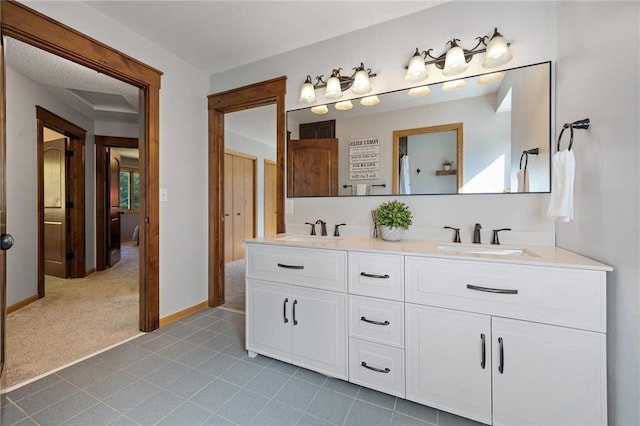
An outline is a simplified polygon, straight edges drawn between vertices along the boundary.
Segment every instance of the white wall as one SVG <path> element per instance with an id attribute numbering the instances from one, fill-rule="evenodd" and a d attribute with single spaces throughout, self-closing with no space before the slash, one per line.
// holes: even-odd
<path id="1" fill-rule="evenodd" d="M 16 242 L 13 248 L 7 252 L 7 304 L 11 305 L 37 294 L 37 243 L 38 239 L 37 198 L 37 149 L 36 104 L 64 118 L 87 131 L 85 158 L 90 158 L 94 142 L 93 137 L 93 122 L 85 116 L 55 98 L 40 85 L 24 76 L 10 67 L 6 67 L 6 107 L 7 191 L 7 229 L 14 237 Z M 86 259 L 88 268 L 95 267 L 95 214 L 89 201 L 86 206 Z M 87 186 L 91 186 L 95 167 L 89 167 L 91 162 L 87 160 Z"/>
<path id="2" fill-rule="evenodd" d="M 404 79 L 404 68 L 417 45 L 422 49 L 434 48 L 438 55 L 453 35 L 461 39 L 464 46 L 473 45 L 476 37 L 490 33 L 496 26 L 512 44 L 514 59 L 502 68 L 508 68 L 555 59 L 556 26 L 554 2 L 450 2 L 433 8 L 279 55 L 222 73 L 210 76 L 210 92 L 217 92 L 283 75 L 288 76 L 287 85 L 286 108 L 290 110 L 308 106 L 298 103 L 299 89 L 306 75 L 327 74 L 332 68 L 341 67 L 348 69 L 362 61 L 380 76 L 372 79 L 373 93 L 380 93 L 410 86 Z M 521 241 L 536 244 L 554 244 L 554 223 L 545 217 L 548 194 L 514 194 L 510 195 L 445 195 L 404 197 L 414 210 L 417 221 L 407 235 L 418 237 L 427 235 L 448 240 L 451 236 L 440 229 L 445 225 L 461 227 L 468 239 L 474 223 L 479 222 L 483 225 L 485 242 L 489 238 L 491 229 L 504 226 L 512 227 L 515 231 L 504 234 L 503 242 Z M 370 210 L 390 197 L 344 197 L 340 198 L 301 198 L 293 200 L 294 213 L 285 217 L 288 231 L 308 231 L 302 223 L 319 217 L 331 224 L 347 222 L 343 234 L 368 234 L 370 226 Z M 480 59 L 476 58 L 462 77 L 481 73 Z M 428 83 L 444 80 L 440 73 L 431 67 Z M 324 101 L 322 96 L 318 96 L 317 105 Z M 354 97 L 347 91 L 345 98 Z"/>
<path id="3" fill-rule="evenodd" d="M 608 345 L 609 425 L 640 425 L 640 213 L 639 174 L 640 58 L 640 6 L 638 2 L 563 2 L 558 5 L 557 125 L 588 117 L 592 120 L 590 130 L 575 130 L 573 149 L 576 159 L 575 198 L 575 221 L 557 224 L 557 242 L 559 246 L 581 253 L 612 265 L 615 271 L 608 274 Z M 561 143 L 564 150 L 569 145 L 567 136 Z"/>
<path id="4" fill-rule="evenodd" d="M 207 194 L 208 190 L 207 163 L 207 106 L 208 78 L 206 73 L 196 68 L 114 20 L 104 15 L 82 2 L 36 2 L 26 1 L 26 5 L 129 55 L 163 72 L 160 95 L 160 187 L 168 190 L 168 201 L 160 203 L 160 316 L 164 317 L 207 300 L 208 290 Z"/>

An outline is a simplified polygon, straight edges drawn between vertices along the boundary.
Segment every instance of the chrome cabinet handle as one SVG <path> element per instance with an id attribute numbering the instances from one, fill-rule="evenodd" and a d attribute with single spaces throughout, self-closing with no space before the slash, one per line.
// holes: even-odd
<path id="1" fill-rule="evenodd" d="M 302 265 L 290 265 L 279 263 L 277 263 L 277 266 L 282 268 L 291 269 L 295 269 L 300 270 L 304 269 L 304 266 Z"/>
<path id="2" fill-rule="evenodd" d="M 370 274 L 362 271 L 360 275 L 365 277 L 372 278 L 384 279 L 388 279 L 391 277 L 387 274 L 383 275 L 375 274 Z"/>
<path id="3" fill-rule="evenodd" d="M 500 374 L 503 374 L 504 370 L 504 357 L 503 338 L 501 337 L 498 338 L 499 346 L 499 363 L 498 370 Z"/>
<path id="4" fill-rule="evenodd" d="M 481 364 L 480 364 L 482 369 L 485 369 L 486 361 L 486 347 L 485 334 L 483 333 L 482 332 L 480 336 L 481 338 L 481 343 L 482 347 L 481 352 L 482 353 L 481 358 Z"/>
<path id="5" fill-rule="evenodd" d="M 501 289 L 486 287 L 479 286 L 468 284 L 466 286 L 467 289 L 478 291 L 501 294 L 518 294 L 518 290 L 516 289 Z"/>
<path id="6" fill-rule="evenodd" d="M 289 320 L 286 315 L 286 309 L 288 301 L 288 298 L 286 298 L 284 299 L 283 308 L 283 313 L 284 323 L 288 323 L 289 321 Z"/>
<path id="7" fill-rule="evenodd" d="M 368 369 L 376 372 L 388 374 L 391 370 L 388 368 L 381 369 L 367 365 L 366 362 L 362 361 L 361 364 L 361 366 Z"/>
<path id="8" fill-rule="evenodd" d="M 385 326 L 390 325 L 390 322 L 385 320 L 384 322 L 383 322 L 372 320 L 367 319 L 365 316 L 363 316 L 359 319 L 362 321 L 376 325 Z"/>
<path id="9" fill-rule="evenodd" d="M 293 301 L 292 316 L 293 314 L 293 324 L 294 326 L 298 324 L 298 322 L 296 318 L 296 306 L 298 302 L 297 299 Z"/>

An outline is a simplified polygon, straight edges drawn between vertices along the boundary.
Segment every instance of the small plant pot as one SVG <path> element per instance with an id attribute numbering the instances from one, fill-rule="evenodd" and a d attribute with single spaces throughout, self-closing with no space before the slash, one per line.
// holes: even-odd
<path id="1" fill-rule="evenodd" d="M 381 236 L 383 240 L 388 241 L 399 241 L 403 238 L 404 229 L 399 227 L 391 228 L 387 226 L 380 226 Z"/>
<path id="2" fill-rule="evenodd" d="M 447 171 L 451 170 L 452 166 L 450 165 L 443 165 L 443 170 L 447 170 Z"/>

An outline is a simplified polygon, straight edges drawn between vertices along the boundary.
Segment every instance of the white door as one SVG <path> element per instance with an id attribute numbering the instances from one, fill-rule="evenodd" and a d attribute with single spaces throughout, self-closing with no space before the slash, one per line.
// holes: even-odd
<path id="1" fill-rule="evenodd" d="M 346 295 L 310 289 L 294 288 L 293 293 L 292 315 L 293 321 L 293 362 L 298 365 L 318 371 L 331 376 L 347 380 L 347 350 Z"/>
<path id="2" fill-rule="evenodd" d="M 246 320 L 247 324 L 247 349 L 265 355 L 286 361 L 291 363 L 291 332 L 292 328 L 291 309 L 292 298 L 290 286 L 270 283 L 254 280 L 247 280 Z"/>
<path id="3" fill-rule="evenodd" d="M 406 398 L 411 400 L 479 421 L 491 425 L 491 324 L 489 316 L 464 312 L 406 304 L 406 355 L 407 363 Z"/>
<path id="4" fill-rule="evenodd" d="M 526 424 L 549 425 L 603 425 L 607 423 L 605 334 L 493 317 L 493 349 L 494 425 L 521 425 Z"/>

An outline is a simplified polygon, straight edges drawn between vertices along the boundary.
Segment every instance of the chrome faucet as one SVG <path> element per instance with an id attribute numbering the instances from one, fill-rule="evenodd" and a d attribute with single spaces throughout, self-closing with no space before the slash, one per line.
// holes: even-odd
<path id="1" fill-rule="evenodd" d="M 326 222 L 325 222 L 320 219 L 319 219 L 314 223 L 322 225 L 321 226 L 321 235 L 323 236 L 327 236 L 327 233 Z"/>
<path id="2" fill-rule="evenodd" d="M 481 231 L 480 231 L 482 227 L 481 226 L 479 223 L 476 223 L 474 228 L 473 235 L 473 241 L 471 241 L 475 244 L 480 244 L 481 242 Z"/>

